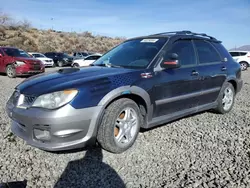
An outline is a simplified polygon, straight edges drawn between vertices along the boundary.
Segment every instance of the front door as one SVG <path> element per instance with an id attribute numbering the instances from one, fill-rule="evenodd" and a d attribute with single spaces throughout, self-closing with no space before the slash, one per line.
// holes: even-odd
<path id="1" fill-rule="evenodd" d="M 2 51 L 1 50 L 0 48 L 0 72 L 4 72 L 5 70 L 4 57 L 4 55 Z"/>
<path id="2" fill-rule="evenodd" d="M 192 41 L 190 40 L 179 40 L 174 42 L 171 49 L 166 52 L 166 56 L 171 53 L 176 53 L 178 56 L 178 60 L 180 64 L 180 68 L 166 69 L 161 71 L 156 74 L 156 77 L 158 81 L 154 88 L 155 104 L 155 108 L 154 112 L 153 117 L 157 117 L 167 115 L 172 115 L 177 112 L 185 111 L 186 110 L 197 106 L 199 99 L 199 92 L 201 91 L 201 87 L 198 73 L 197 68 L 196 57 Z"/>

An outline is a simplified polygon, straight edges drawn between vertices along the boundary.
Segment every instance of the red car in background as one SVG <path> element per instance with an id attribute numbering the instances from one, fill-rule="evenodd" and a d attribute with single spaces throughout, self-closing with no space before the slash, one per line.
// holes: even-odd
<path id="1" fill-rule="evenodd" d="M 19 75 L 32 75 L 42 73 L 46 70 L 43 64 L 40 60 L 30 57 L 27 52 L 24 51 L 17 48 L 9 47 L 0 47 L 0 72 L 5 73 L 6 73 L 8 77 L 13 78 Z"/>

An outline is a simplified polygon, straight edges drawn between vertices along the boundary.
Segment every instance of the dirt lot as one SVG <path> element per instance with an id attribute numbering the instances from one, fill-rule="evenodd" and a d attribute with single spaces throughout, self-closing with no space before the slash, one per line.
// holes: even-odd
<path id="1" fill-rule="evenodd" d="M 10 132 L 10 121 L 5 112 L 5 103 L 16 85 L 21 82 L 24 78 L 9 79 L 8 77 L 1 75 L 0 80 L 1 91 L 0 92 L 0 182 L 28 180 L 28 187 L 140 187 L 230 187 L 234 188 L 239 187 L 250 187 L 250 99 L 250 70 L 242 72 L 244 83 L 242 91 L 238 95 L 233 109 L 229 114 L 223 115 L 214 114 L 210 112 L 206 112 L 190 117 L 179 120 L 146 132 L 140 133 L 136 143 L 131 149 L 124 153 L 118 155 L 112 154 L 97 148 L 79 152 L 58 154 L 46 152 L 26 145 L 24 141 L 14 136 Z"/>

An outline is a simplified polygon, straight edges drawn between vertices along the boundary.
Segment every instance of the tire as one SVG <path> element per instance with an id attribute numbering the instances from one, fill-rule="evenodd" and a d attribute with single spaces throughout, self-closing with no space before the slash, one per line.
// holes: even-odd
<path id="1" fill-rule="evenodd" d="M 79 66 L 79 64 L 78 63 L 74 63 L 73 66 L 73 67 L 78 68 Z"/>
<path id="2" fill-rule="evenodd" d="M 220 92 L 217 100 L 218 104 L 217 108 L 214 110 L 218 113 L 223 114 L 230 112 L 233 107 L 235 99 L 235 90 L 232 84 L 228 82 L 223 85 L 221 90 Z"/>
<path id="3" fill-rule="evenodd" d="M 113 153 L 122 153 L 128 149 L 134 144 L 139 132 L 139 130 L 143 121 L 143 118 L 141 114 L 138 106 L 133 100 L 125 98 L 121 98 L 111 103 L 105 111 L 101 124 L 98 130 L 97 136 L 97 140 L 101 147 L 106 150 Z M 129 113 L 131 116 L 127 116 Z M 130 121 L 127 124 L 126 121 Z"/>
<path id="4" fill-rule="evenodd" d="M 15 78 L 16 76 L 16 70 L 14 66 L 15 65 L 9 64 L 11 65 L 7 65 L 6 69 L 6 73 L 9 78 Z"/>
<path id="5" fill-rule="evenodd" d="M 58 61 L 57 64 L 59 67 L 63 67 L 63 62 L 62 61 Z"/>
<path id="6" fill-rule="evenodd" d="M 248 63 L 246 62 L 240 62 L 241 68 L 242 72 L 243 71 L 247 70 L 248 66 Z"/>

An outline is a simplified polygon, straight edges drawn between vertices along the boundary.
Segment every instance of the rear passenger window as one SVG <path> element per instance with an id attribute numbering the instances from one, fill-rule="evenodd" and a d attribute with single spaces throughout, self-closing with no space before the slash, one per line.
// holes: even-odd
<path id="1" fill-rule="evenodd" d="M 100 58 L 100 56 L 93 56 L 93 60 L 96 60 Z"/>
<path id="2" fill-rule="evenodd" d="M 239 56 L 241 55 L 237 52 L 230 52 L 230 55 L 233 57 Z"/>
<path id="3" fill-rule="evenodd" d="M 181 66 L 185 66 L 192 65 L 196 64 L 196 58 L 192 42 L 189 40 L 179 40 L 173 44 L 172 48 L 169 53 L 166 54 L 172 53 L 176 53 L 178 56 L 178 60 L 181 65 Z"/>
<path id="4" fill-rule="evenodd" d="M 215 49 L 210 43 L 200 40 L 195 40 L 194 43 L 196 47 L 199 59 L 200 64 L 211 63 L 216 62 L 220 62 L 221 60 L 221 58 Z"/>

